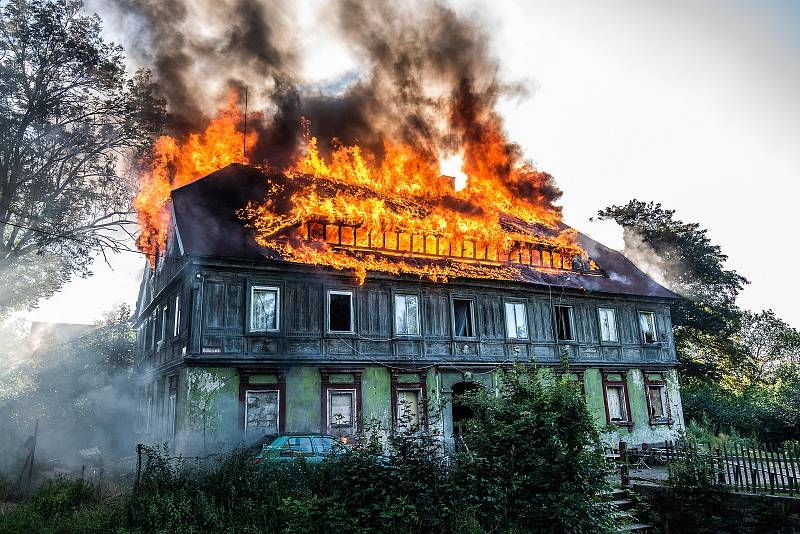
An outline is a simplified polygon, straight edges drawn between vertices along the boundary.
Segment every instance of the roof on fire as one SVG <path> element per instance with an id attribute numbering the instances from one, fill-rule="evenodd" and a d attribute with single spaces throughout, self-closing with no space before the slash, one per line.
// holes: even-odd
<path id="1" fill-rule="evenodd" d="M 268 183 L 264 174 L 256 168 L 238 164 L 232 164 L 201 179 L 173 191 L 172 196 L 176 225 L 184 253 L 190 255 L 249 260 L 281 260 L 280 256 L 270 249 L 258 245 L 251 230 L 244 227 L 236 212 L 250 201 L 261 202 L 266 196 Z M 522 267 L 523 283 L 595 292 L 665 298 L 676 298 L 675 294 L 660 285 L 640 270 L 621 253 L 603 245 L 582 233 L 578 233 L 578 242 L 605 273 L 605 276 L 587 275 L 572 271 L 553 272 L 530 267 Z M 429 261 L 416 258 L 412 261 Z"/>

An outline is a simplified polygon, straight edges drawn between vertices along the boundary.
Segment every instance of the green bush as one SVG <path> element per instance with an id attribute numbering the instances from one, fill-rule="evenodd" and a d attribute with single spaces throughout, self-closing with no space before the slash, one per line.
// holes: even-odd
<path id="1" fill-rule="evenodd" d="M 463 534 L 543 532 L 613 532 L 616 528 L 612 507 L 601 496 L 608 488 L 599 439 L 578 388 L 564 381 L 545 386 L 540 383 L 534 370 L 519 367 L 507 374 L 497 394 L 477 393 L 465 398 L 475 415 L 468 421 L 465 441 L 470 450 L 451 457 L 444 456 L 440 436 L 411 430 L 387 434 L 374 424 L 351 453 L 333 455 L 321 464 L 263 462 L 254 465 L 251 451 L 238 451 L 211 462 L 195 463 L 170 459 L 166 449 L 147 449 L 140 485 L 128 499 L 111 502 L 100 501 L 95 487 L 84 482 L 59 480 L 42 487 L 32 498 L 0 518 L 0 532 L 155 532 L 160 533 L 251 532 L 300 534 L 337 531 L 359 533 L 454 533 Z"/>
<path id="2" fill-rule="evenodd" d="M 552 384 L 544 385 L 533 368 L 517 366 L 506 375 L 497 394 L 477 390 L 466 395 L 465 403 L 476 413 L 466 426 L 465 438 L 470 450 L 458 458 L 457 475 L 467 503 L 475 509 L 488 531 L 494 531 L 493 525 L 505 525 L 498 531 L 521 532 L 616 532 L 611 505 L 603 500 L 603 494 L 610 490 L 598 433 L 577 385 L 569 383 L 566 376 Z"/>
<path id="3" fill-rule="evenodd" d="M 25 502 L 14 505 L 6 512 L 0 515 L 0 534 L 25 532 L 50 533 L 100 533 L 115 532 L 124 524 L 126 499 L 101 499 L 97 486 L 82 479 L 70 480 L 60 477 L 43 483 Z"/>

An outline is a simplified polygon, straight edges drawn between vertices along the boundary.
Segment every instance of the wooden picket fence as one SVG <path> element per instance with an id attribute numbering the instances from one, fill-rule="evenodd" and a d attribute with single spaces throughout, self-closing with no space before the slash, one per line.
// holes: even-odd
<path id="1" fill-rule="evenodd" d="M 729 486 L 733 489 L 757 493 L 800 495 L 800 445 L 796 443 L 775 444 L 770 442 L 753 446 L 731 443 L 716 446 L 685 441 L 667 442 L 662 454 L 671 476 L 673 461 L 690 458 L 695 462 L 702 462 L 704 470 L 712 483 Z"/>

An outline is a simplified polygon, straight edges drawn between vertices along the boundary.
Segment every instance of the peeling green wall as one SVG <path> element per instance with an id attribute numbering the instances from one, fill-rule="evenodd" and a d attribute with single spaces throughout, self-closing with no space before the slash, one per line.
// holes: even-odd
<path id="1" fill-rule="evenodd" d="M 391 408 L 392 410 L 391 395 L 391 379 L 389 369 L 382 367 L 371 367 L 364 369 L 362 377 L 362 405 L 363 411 L 362 422 L 366 429 L 373 421 L 378 420 L 382 427 L 387 429 L 391 427 L 392 421 Z"/>
<path id="2" fill-rule="evenodd" d="M 208 452 L 231 447 L 241 439 L 239 420 L 240 415 L 239 396 L 239 376 L 233 368 L 210 368 L 195 367 L 186 369 L 187 396 L 185 422 L 183 429 L 187 437 L 182 448 L 182 452 Z"/>
<path id="3" fill-rule="evenodd" d="M 321 376 L 318 367 L 290 367 L 286 376 L 286 418 L 285 431 L 290 432 L 319 432 L 321 413 Z"/>

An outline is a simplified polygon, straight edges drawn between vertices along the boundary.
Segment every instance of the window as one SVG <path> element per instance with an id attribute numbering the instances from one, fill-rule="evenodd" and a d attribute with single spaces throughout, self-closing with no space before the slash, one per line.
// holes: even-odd
<path id="1" fill-rule="evenodd" d="M 174 337 L 178 336 L 180 332 L 180 322 L 181 318 L 180 295 L 176 295 L 175 299 L 174 310 L 173 338 Z"/>
<path id="2" fill-rule="evenodd" d="M 528 329 L 525 303 L 519 302 L 505 302 L 505 308 L 507 337 L 519 339 L 528 339 Z"/>
<path id="3" fill-rule="evenodd" d="M 354 397 L 354 391 L 346 390 L 329 390 L 328 415 L 329 426 L 332 428 L 344 429 L 353 427 Z"/>
<path id="4" fill-rule="evenodd" d="M 173 438 L 176 435 L 177 395 L 178 376 L 170 376 L 168 380 L 169 382 L 167 415 L 168 435 Z"/>
<path id="5" fill-rule="evenodd" d="M 598 308 L 600 322 L 601 340 L 607 342 L 619 342 L 615 314 L 615 310 L 611 308 Z"/>
<path id="6" fill-rule="evenodd" d="M 404 430 L 415 430 L 419 428 L 419 399 L 420 395 L 418 390 L 398 390 L 397 395 L 397 428 Z"/>
<path id="7" fill-rule="evenodd" d="M 333 438 L 324 436 L 314 436 L 311 438 L 315 449 L 318 454 L 323 454 L 329 451 L 333 448 L 334 444 Z"/>
<path id="8" fill-rule="evenodd" d="M 667 422 L 669 419 L 669 409 L 666 385 L 660 384 L 647 386 L 648 403 L 650 414 L 650 423 Z"/>
<path id="9" fill-rule="evenodd" d="M 627 408 L 625 396 L 625 389 L 623 385 L 606 386 L 606 397 L 609 422 L 616 423 L 627 422 L 628 420 Z"/>
<path id="10" fill-rule="evenodd" d="M 283 447 L 294 453 L 302 455 L 309 455 L 313 453 L 312 443 L 310 437 L 289 437 Z"/>
<path id="11" fill-rule="evenodd" d="M 245 430 L 246 434 L 269 435 L 278 434 L 279 430 L 279 391 L 275 390 L 247 390 L 245 394 Z"/>
<path id="12" fill-rule="evenodd" d="M 573 310 L 571 306 L 555 305 L 555 316 L 557 335 L 557 339 L 560 341 L 574 341 L 573 324 Z"/>
<path id="13" fill-rule="evenodd" d="M 397 335 L 420 335 L 419 321 L 418 296 L 414 295 L 401 295 L 399 294 L 395 296 L 395 329 Z"/>
<path id="14" fill-rule="evenodd" d="M 639 319 L 643 342 L 646 343 L 655 343 L 657 340 L 656 330 L 655 315 L 653 312 L 639 312 Z"/>
<path id="15" fill-rule="evenodd" d="M 161 318 L 161 325 L 159 341 L 164 341 L 166 338 L 167 327 L 168 313 L 168 309 L 166 305 L 162 307 Z"/>
<path id="16" fill-rule="evenodd" d="M 353 320 L 352 291 L 344 291 L 330 290 L 328 293 L 328 332 L 353 333 Z"/>
<path id="17" fill-rule="evenodd" d="M 452 303 L 454 322 L 454 335 L 457 337 L 475 337 L 474 322 L 474 304 L 473 300 L 467 299 L 453 299 Z"/>
<path id="18" fill-rule="evenodd" d="M 279 288 L 274 287 L 252 286 L 251 291 L 250 331 L 277 331 L 279 328 Z"/>

